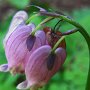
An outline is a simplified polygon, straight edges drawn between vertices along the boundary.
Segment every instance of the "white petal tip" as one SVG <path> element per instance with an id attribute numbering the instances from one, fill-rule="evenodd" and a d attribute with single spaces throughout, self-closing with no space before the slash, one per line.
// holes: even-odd
<path id="1" fill-rule="evenodd" d="M 33 6 L 39 9 L 40 11 L 45 12 L 47 11 L 43 8 L 35 5 L 31 5 L 29 6 Z"/>
<path id="2" fill-rule="evenodd" d="M 8 64 L 2 64 L 4 65 L 0 65 L 0 72 L 8 72 L 9 71 L 8 66 Z"/>
<path id="3" fill-rule="evenodd" d="M 29 17 L 28 16 L 27 12 L 23 11 L 19 11 L 15 14 L 14 18 L 21 17 L 25 20 Z"/>
<path id="4" fill-rule="evenodd" d="M 16 87 L 16 88 L 20 90 L 24 89 L 28 89 L 29 87 L 28 88 L 28 83 L 29 82 L 25 81 L 21 83 Z"/>

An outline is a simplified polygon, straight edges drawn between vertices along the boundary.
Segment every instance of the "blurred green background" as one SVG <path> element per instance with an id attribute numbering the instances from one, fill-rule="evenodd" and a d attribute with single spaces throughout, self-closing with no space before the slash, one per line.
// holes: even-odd
<path id="1" fill-rule="evenodd" d="M 3 46 L 3 38 L 4 38 L 7 31 L 8 31 L 9 25 L 13 15 L 19 10 L 26 10 L 30 16 L 31 15 L 32 15 L 35 8 L 31 7 L 26 7 L 29 6 L 31 4 L 38 5 L 45 8 L 46 9 L 54 11 L 61 11 L 68 15 L 75 20 L 75 21 L 80 23 L 86 30 L 89 34 L 90 36 L 90 1 L 88 0 L 0 0 L 0 64 L 8 62 L 6 60 L 4 49 Z M 49 83 L 40 90 L 84 90 L 86 82 L 89 63 L 89 58 L 88 60 L 89 55 L 88 48 L 85 40 L 80 33 L 76 33 L 74 34 L 69 36 L 68 35 L 66 39 L 67 45 L 67 57 L 66 61 L 62 67 L 57 74 L 53 76 Z M 9 73 L 1 73 L 0 71 L 0 90 L 16 90 L 16 85 L 26 79 L 24 75 L 19 75 L 13 76 Z M 72 27 L 72 26 L 66 23 L 59 29 L 63 32 L 65 30 L 71 29 Z M 42 22 L 42 18 L 39 17 L 34 19 L 33 18 L 32 22 L 35 22 L 36 26 L 41 20 Z M 58 22 L 57 21 L 57 19 L 50 22 L 46 25 L 52 27 Z M 34 21 L 38 20 L 37 21 L 37 22 Z"/>

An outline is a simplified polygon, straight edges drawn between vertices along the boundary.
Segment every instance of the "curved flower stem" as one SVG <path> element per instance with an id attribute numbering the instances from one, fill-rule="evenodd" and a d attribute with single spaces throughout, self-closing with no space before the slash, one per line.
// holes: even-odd
<path id="1" fill-rule="evenodd" d="M 66 18 L 66 17 L 61 15 L 60 18 L 61 18 L 66 21 L 78 28 L 79 28 L 79 32 L 83 35 L 87 42 L 89 50 L 89 61 L 90 59 L 90 36 L 89 35 L 81 25 L 70 19 Z M 86 90 L 90 90 L 90 60 L 89 63 L 89 69 L 87 81 L 86 88 Z"/>
<path id="2" fill-rule="evenodd" d="M 74 28 L 76 29 L 68 30 L 68 31 L 61 34 L 61 36 L 69 35 L 77 32 L 78 30 L 78 28 Z"/>
<path id="3" fill-rule="evenodd" d="M 54 53 L 56 49 L 61 42 L 65 37 L 66 36 L 62 36 L 57 42 L 54 46 L 52 50 L 50 51 L 53 53 Z"/>
<path id="4" fill-rule="evenodd" d="M 31 16 L 26 22 L 26 24 L 30 24 L 28 23 L 34 18 L 40 15 L 39 13 L 36 14 Z"/>
<path id="5" fill-rule="evenodd" d="M 56 13 L 46 12 L 40 12 L 40 14 L 48 16 L 52 16 L 53 17 L 62 19 L 67 22 L 73 25 L 78 28 L 78 31 L 82 34 L 86 41 L 88 45 L 89 51 L 89 68 L 87 80 L 86 86 L 85 90 L 90 90 L 90 37 L 88 33 L 86 31 L 80 24 L 75 22 L 75 21 L 71 19 L 66 16 L 61 15 Z"/>
<path id="6" fill-rule="evenodd" d="M 49 17 L 45 19 L 33 30 L 34 31 L 30 34 L 32 35 L 36 34 L 35 33 L 42 25 L 43 24 L 55 18 L 51 17 Z"/>
<path id="7" fill-rule="evenodd" d="M 75 26 L 75 27 L 79 28 L 78 31 L 82 34 L 86 41 L 88 45 L 89 51 L 89 68 L 87 81 L 86 85 L 86 89 L 84 90 L 90 90 L 90 37 L 88 33 L 86 31 L 82 26 L 71 19 L 68 18 L 64 16 L 60 15 L 59 18 L 60 18 Z"/>
<path id="8" fill-rule="evenodd" d="M 67 31 L 62 33 L 59 35 L 53 34 L 56 36 L 54 37 L 61 38 L 61 36 L 67 36 L 71 34 L 73 34 L 77 32 L 78 32 L 78 28 L 73 28 L 75 29 L 69 30 Z"/>

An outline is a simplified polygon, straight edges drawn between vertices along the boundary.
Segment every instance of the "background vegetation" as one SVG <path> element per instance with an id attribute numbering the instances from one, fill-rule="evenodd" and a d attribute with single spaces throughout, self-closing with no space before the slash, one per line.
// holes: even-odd
<path id="1" fill-rule="evenodd" d="M 87 45 L 85 40 L 82 36 L 81 34 L 77 33 L 66 37 L 67 47 L 67 57 L 66 61 L 63 66 L 59 71 L 50 81 L 45 87 L 40 90 L 84 90 L 86 82 L 88 69 L 88 65 L 89 61 L 88 56 L 88 50 Z M 9 0 L 3 1 L 5 0 L 0 0 L 1 4 L 0 2 L 0 64 L 8 62 L 6 60 L 4 49 L 3 46 L 3 39 L 9 27 L 10 22 L 12 18 L 12 17 L 17 10 L 19 10 L 23 9 L 27 11 L 29 15 L 32 15 L 32 12 L 36 9 L 32 7 L 27 7 L 28 5 L 33 4 L 39 5 L 47 9 L 58 10 L 60 11 L 60 7 L 56 8 L 54 4 L 51 5 L 54 5 L 53 8 L 50 6 L 51 4 L 46 2 L 46 3 L 40 2 L 36 0 L 30 2 L 30 0 Z M 90 35 L 90 8 L 88 7 L 85 7 L 81 8 L 74 8 L 67 11 L 66 10 L 65 8 L 61 9 L 66 11 L 63 12 L 65 13 L 81 24 L 87 31 Z M 13 76 L 9 73 L 1 73 L 0 71 L 0 90 L 16 90 L 16 87 L 15 87 L 17 84 L 25 79 L 24 75 L 19 75 Z M 72 26 L 66 23 L 59 29 L 63 32 L 65 30 L 71 29 L 72 27 Z M 35 22 L 36 25 L 43 19 L 39 17 L 34 19 L 33 18 L 32 22 Z M 53 21 L 47 24 L 47 26 L 53 27 L 53 26 L 57 21 L 58 20 L 53 20 Z M 34 21 L 37 20 L 37 22 Z"/>

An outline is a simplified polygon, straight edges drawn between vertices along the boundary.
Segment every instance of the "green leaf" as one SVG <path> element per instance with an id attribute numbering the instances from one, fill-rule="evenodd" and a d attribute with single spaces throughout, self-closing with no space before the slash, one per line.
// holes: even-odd
<path id="1" fill-rule="evenodd" d="M 18 8 L 23 9 L 24 8 L 29 4 L 30 0 L 8 0 L 10 4 Z"/>

